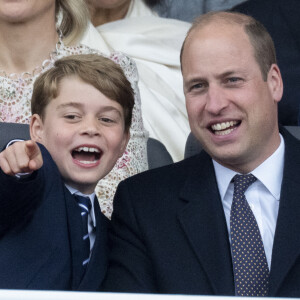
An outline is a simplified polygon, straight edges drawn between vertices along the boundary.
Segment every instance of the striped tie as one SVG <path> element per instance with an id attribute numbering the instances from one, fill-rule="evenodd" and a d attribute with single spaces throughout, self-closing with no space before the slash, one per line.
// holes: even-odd
<path id="1" fill-rule="evenodd" d="M 89 197 L 80 196 L 75 194 L 75 198 L 81 211 L 82 222 L 83 226 L 83 235 L 84 251 L 85 255 L 82 264 L 85 270 L 89 261 L 90 253 L 90 242 L 88 230 L 88 218 L 91 208 L 91 202 Z"/>
<path id="2" fill-rule="evenodd" d="M 246 175 L 236 175 L 234 178 L 234 191 L 230 217 L 231 243 L 235 287 L 236 295 L 241 296 L 267 296 L 268 292 L 269 271 L 263 244 L 259 229 L 254 215 L 248 203 L 244 194 L 247 189 L 256 179 L 251 173 Z"/>

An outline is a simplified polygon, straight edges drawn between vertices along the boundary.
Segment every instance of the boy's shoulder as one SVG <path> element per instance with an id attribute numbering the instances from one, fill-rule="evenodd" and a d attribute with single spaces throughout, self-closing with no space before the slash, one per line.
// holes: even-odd
<path id="1" fill-rule="evenodd" d="M 50 153 L 45 146 L 39 143 L 37 143 L 41 151 L 41 152 L 43 159 L 43 166 L 41 167 L 41 171 L 48 173 L 51 172 L 57 173 L 60 175 L 58 176 L 62 181 L 58 167 L 54 161 Z"/>

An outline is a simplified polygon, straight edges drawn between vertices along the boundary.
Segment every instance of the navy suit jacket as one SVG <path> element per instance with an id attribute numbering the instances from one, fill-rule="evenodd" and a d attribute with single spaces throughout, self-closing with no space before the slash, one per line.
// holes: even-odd
<path id="1" fill-rule="evenodd" d="M 27 179 L 18 180 L 14 177 L 7 176 L 0 169 L 0 192 L 1 198 L 0 203 L 1 207 L 0 220 L 0 289 L 36 289 L 59 290 L 97 290 L 103 280 L 107 267 L 107 219 L 101 214 L 97 199 L 95 202 L 96 228 L 96 237 L 90 261 L 85 273 L 83 275 L 82 264 L 84 257 L 82 242 L 82 222 L 79 208 L 74 198 L 65 187 L 58 170 L 47 150 L 41 145 L 44 162 L 43 167 Z"/>
<path id="2" fill-rule="evenodd" d="M 240 4 L 233 8 L 233 10 L 250 15 L 261 22 L 267 29 L 273 38 L 276 50 L 278 64 L 282 74 L 284 86 L 284 95 L 278 106 L 279 122 L 283 125 L 298 125 L 298 118 L 300 103 L 299 104 L 300 94 L 300 26 L 299 20 L 300 10 L 300 0 L 250 0 Z"/>
<path id="3" fill-rule="evenodd" d="M 235 295 L 230 245 L 224 212 L 219 193 L 212 161 L 208 154 L 203 151 L 200 154 L 175 164 L 145 172 L 127 179 L 119 185 L 114 201 L 114 212 L 112 218 L 112 231 L 110 235 L 112 244 L 108 273 L 103 285 L 106 291 L 130 292 L 213 295 Z M 284 171 L 279 210 L 273 250 L 270 278 L 270 296 L 300 296 L 300 142 L 283 129 L 283 134 L 286 145 Z"/>

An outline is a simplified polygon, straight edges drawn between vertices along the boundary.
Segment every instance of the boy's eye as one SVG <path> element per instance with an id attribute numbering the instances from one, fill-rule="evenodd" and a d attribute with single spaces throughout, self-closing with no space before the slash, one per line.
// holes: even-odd
<path id="1" fill-rule="evenodd" d="M 101 117 L 100 119 L 99 117 L 99 120 L 105 123 L 114 123 L 115 121 L 113 119 L 105 117 Z"/>
<path id="2" fill-rule="evenodd" d="M 72 114 L 67 114 L 69 115 L 65 115 L 64 118 L 70 120 L 74 120 L 79 118 L 79 116 Z"/>

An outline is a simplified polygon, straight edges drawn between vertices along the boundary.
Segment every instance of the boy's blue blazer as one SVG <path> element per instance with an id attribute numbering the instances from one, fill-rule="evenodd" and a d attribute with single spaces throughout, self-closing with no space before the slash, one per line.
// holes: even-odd
<path id="1" fill-rule="evenodd" d="M 84 274 L 81 266 L 83 261 L 82 244 L 82 222 L 79 208 L 74 198 L 65 187 L 59 172 L 49 153 L 44 147 L 40 146 L 44 161 L 43 167 L 27 179 L 18 180 L 14 177 L 5 175 L 0 169 L 0 279 L 0 289 L 36 289 L 59 290 L 98 290 L 107 269 L 107 232 L 108 220 L 101 214 L 97 199 L 95 199 L 96 233 L 96 238 L 88 268 Z"/>

